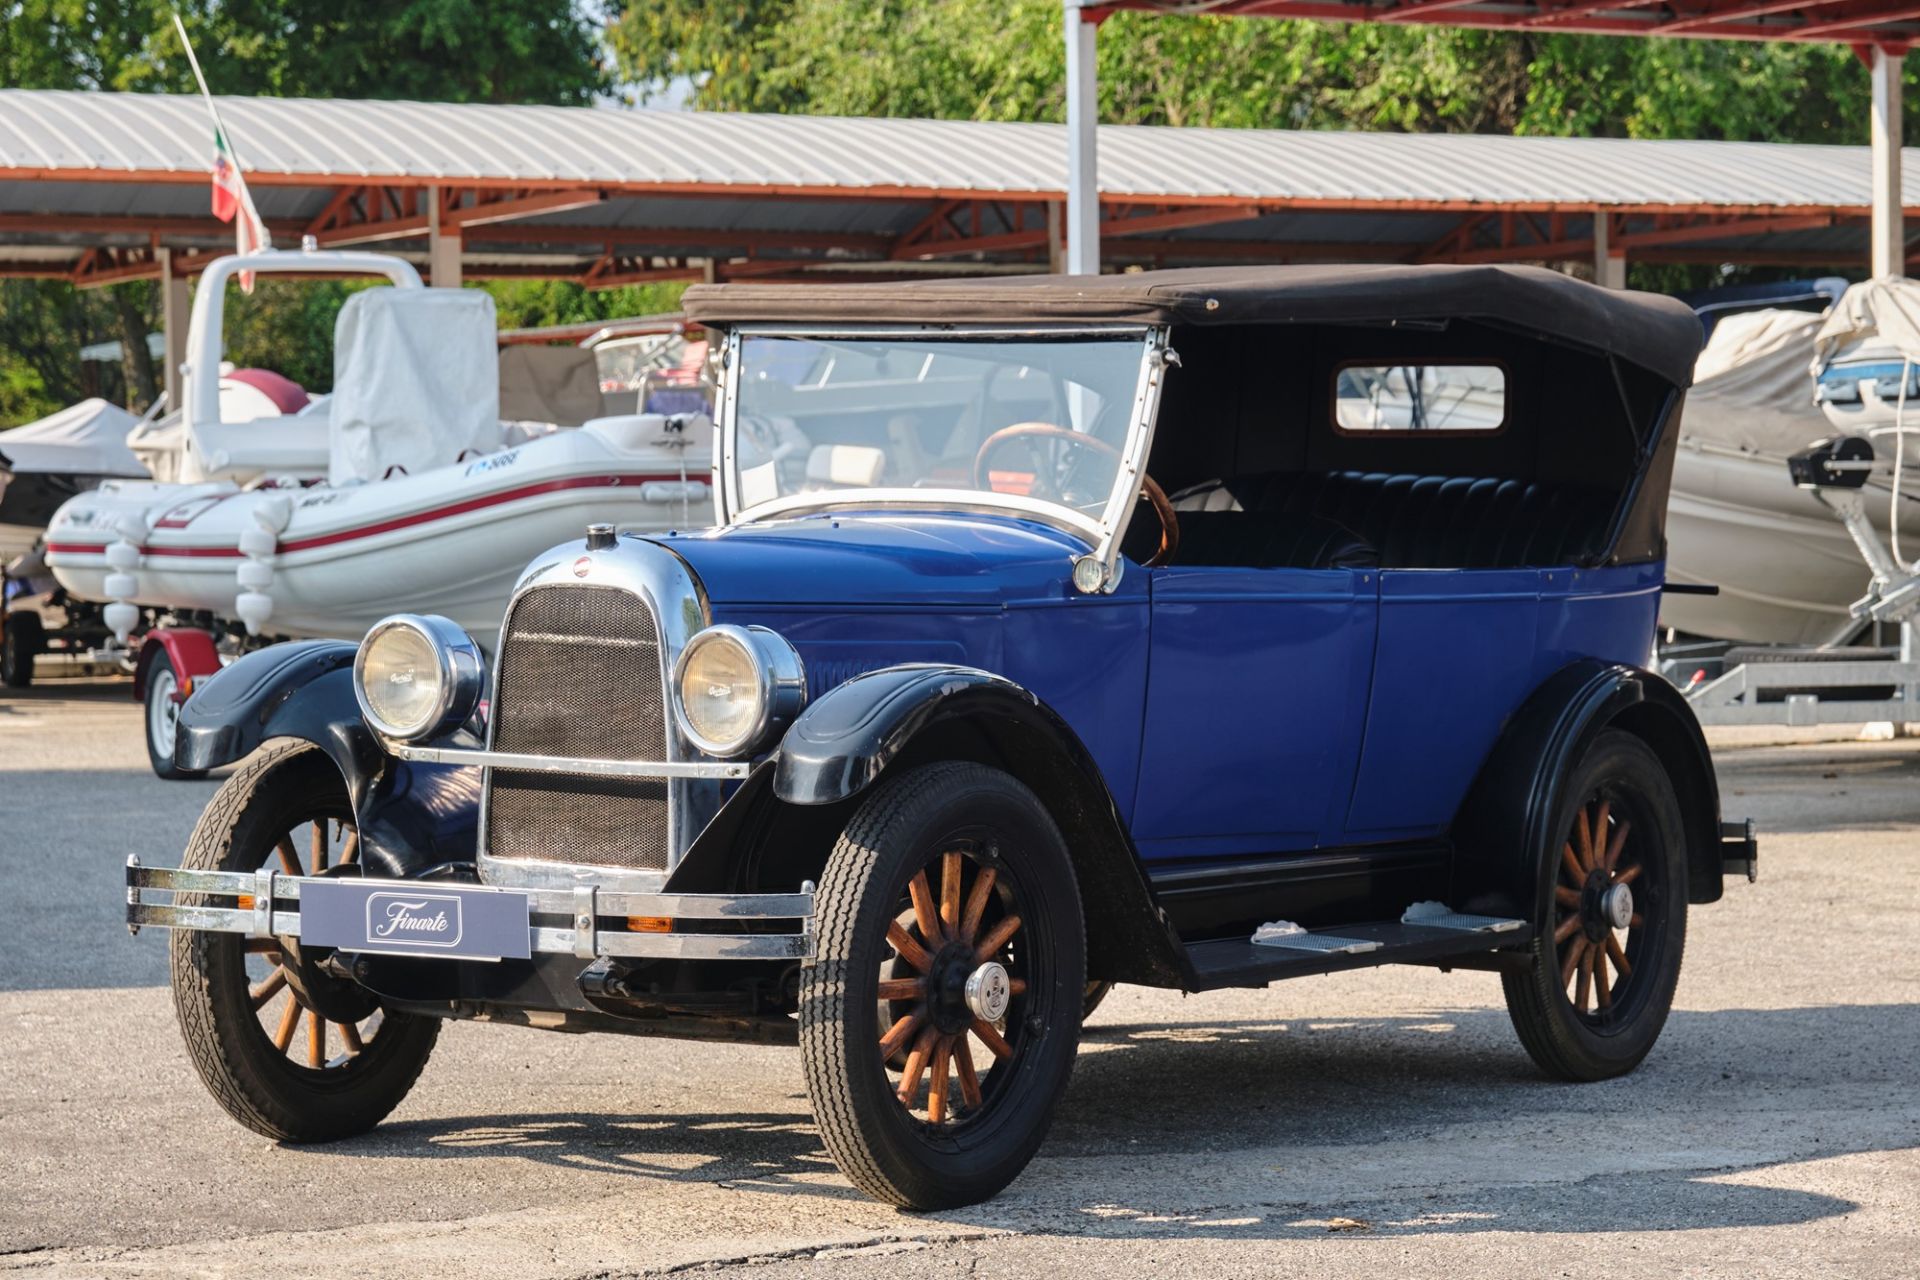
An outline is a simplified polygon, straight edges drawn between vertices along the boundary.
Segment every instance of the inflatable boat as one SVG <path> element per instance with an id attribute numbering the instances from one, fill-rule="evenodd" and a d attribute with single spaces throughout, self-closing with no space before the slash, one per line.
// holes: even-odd
<path id="1" fill-rule="evenodd" d="M 73 595 L 236 618 L 254 632 L 290 636 L 358 636 L 400 603 L 451 617 L 489 648 L 514 579 L 537 551 L 578 535 L 590 520 L 649 529 L 710 523 L 711 425 L 653 414 L 599 420 L 451 467 L 362 485 L 240 488 L 229 483 L 185 485 L 113 481 L 64 505 L 48 532 L 48 567 Z"/>
<path id="2" fill-rule="evenodd" d="M 47 568 L 73 596 L 108 602 L 107 621 L 124 639 L 142 608 L 207 617 L 216 644 L 234 622 L 247 636 L 356 637 L 403 602 L 450 616 L 488 643 L 517 571 L 539 550 L 578 534 L 590 520 L 648 530 L 710 523 L 711 422 L 703 415 L 628 414 L 594 419 L 576 428 L 503 420 L 491 298 L 479 291 L 426 289 L 406 261 L 372 253 L 270 252 L 219 259 L 208 267 L 194 298 L 175 483 L 114 481 L 63 504 L 47 529 Z M 335 333 L 335 387 L 325 400 L 278 394 L 269 413 L 236 414 L 220 363 L 224 283 L 240 271 L 385 275 L 393 288 L 361 290 L 342 309 Z"/>

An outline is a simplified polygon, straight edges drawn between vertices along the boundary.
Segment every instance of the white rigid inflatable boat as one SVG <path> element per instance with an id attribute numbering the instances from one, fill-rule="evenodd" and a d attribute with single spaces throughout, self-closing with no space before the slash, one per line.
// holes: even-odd
<path id="1" fill-rule="evenodd" d="M 71 594 L 108 603 L 104 619 L 123 641 L 145 608 L 239 622 L 250 635 L 355 638 L 399 606 L 447 615 L 491 647 L 512 582 L 532 557 L 598 521 L 646 531 L 711 523 L 712 422 L 704 415 L 626 414 L 562 429 L 502 425 L 492 300 L 478 291 L 425 289 L 407 262 L 373 253 L 266 253 L 216 260 L 201 278 L 190 327 L 179 482 L 112 481 L 66 502 L 47 531 L 47 568 Z M 343 309 L 336 333 L 335 388 L 326 412 L 237 422 L 223 420 L 218 381 L 224 284 L 241 271 L 385 275 L 395 287 L 357 292 Z"/>
<path id="2" fill-rule="evenodd" d="M 239 489 L 231 484 L 170 485 L 113 481 L 64 505 L 48 532 L 48 564 L 55 577 L 78 597 L 205 611 L 251 624 L 254 630 L 290 636 L 357 636 L 404 601 L 410 609 L 447 615 L 490 649 L 513 581 L 538 551 L 579 535 L 590 520 L 652 530 L 710 523 L 710 427 L 652 414 L 600 420 L 455 466 L 364 485 Z"/>

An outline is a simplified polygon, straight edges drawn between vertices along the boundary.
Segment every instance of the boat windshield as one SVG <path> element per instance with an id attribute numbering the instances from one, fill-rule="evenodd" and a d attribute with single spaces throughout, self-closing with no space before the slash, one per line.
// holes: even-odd
<path id="1" fill-rule="evenodd" d="M 733 411 L 727 424 L 733 511 L 745 515 L 862 500 L 1004 506 L 1025 511 L 1065 512 L 1064 523 L 1083 529 L 1096 525 L 1115 497 L 1122 456 L 1127 451 L 1148 347 L 1144 330 L 1132 328 L 1043 336 L 852 335 L 832 336 L 742 335 Z"/>

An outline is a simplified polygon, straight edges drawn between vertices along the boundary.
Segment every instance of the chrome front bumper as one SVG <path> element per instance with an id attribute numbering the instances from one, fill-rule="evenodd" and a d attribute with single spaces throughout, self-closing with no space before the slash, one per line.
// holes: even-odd
<path id="1" fill-rule="evenodd" d="M 688 894 L 624 892 L 591 888 L 513 890 L 528 900 L 529 950 L 535 954 L 571 954 L 582 959 L 799 960 L 812 957 L 813 885 L 807 881 L 800 892 L 787 894 Z M 146 867 L 130 856 L 126 869 L 126 921 L 131 933 L 147 926 L 231 933 L 255 939 L 302 936 L 299 903 L 303 886 L 340 881 L 331 877 L 290 876 L 267 868 L 253 873 Z M 704 933 L 684 928 L 689 921 L 784 921 L 792 929 L 765 933 Z M 181 904 L 176 897 L 187 892 L 234 899 L 233 906 Z M 379 881 L 384 886 L 433 890 L 435 882 Z M 542 924 L 541 917 L 564 917 L 566 924 Z M 643 919 L 656 928 L 634 929 L 631 923 Z"/>

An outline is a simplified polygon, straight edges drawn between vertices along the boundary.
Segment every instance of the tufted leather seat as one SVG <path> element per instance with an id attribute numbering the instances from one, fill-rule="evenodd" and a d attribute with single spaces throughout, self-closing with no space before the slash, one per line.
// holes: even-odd
<path id="1" fill-rule="evenodd" d="M 1341 471 L 1272 473 L 1232 478 L 1183 502 L 1181 563 L 1317 567 L 1365 567 L 1367 551 L 1374 552 L 1378 566 L 1392 568 L 1508 568 L 1581 563 L 1600 552 L 1617 497 L 1609 492 L 1504 479 Z"/>

